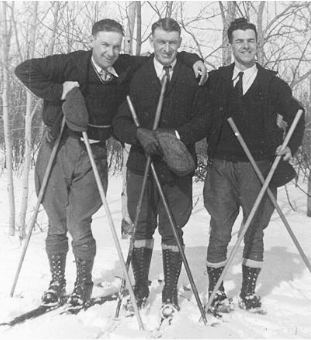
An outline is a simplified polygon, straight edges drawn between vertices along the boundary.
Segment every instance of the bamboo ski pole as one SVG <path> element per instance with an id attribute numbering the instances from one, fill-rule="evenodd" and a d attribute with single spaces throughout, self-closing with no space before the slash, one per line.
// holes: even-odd
<path id="1" fill-rule="evenodd" d="M 21 269 L 28 247 L 32 233 L 37 217 L 39 210 L 46 188 L 53 164 L 58 148 L 64 128 L 65 124 L 65 118 L 63 117 L 61 125 L 61 129 L 59 134 L 54 144 L 47 166 L 43 179 L 38 196 L 36 205 L 30 223 L 28 234 L 25 241 L 21 257 L 18 266 L 10 293 L 10 297 L 13 297 Z"/>
<path id="2" fill-rule="evenodd" d="M 132 260 L 132 254 L 134 246 L 134 236 L 137 226 L 141 210 L 144 195 L 150 169 L 151 160 L 151 156 L 148 156 L 145 167 L 143 180 L 140 194 L 137 206 L 134 223 L 132 234 L 130 238 L 129 248 L 126 263 L 127 271 L 129 267 Z M 158 127 L 161 115 L 164 97 L 166 86 L 168 80 L 167 76 L 165 76 L 161 86 L 161 90 L 157 107 L 153 127 L 153 131 Z M 115 313 L 115 318 L 119 317 L 123 293 L 125 286 L 125 281 L 123 278 L 121 285 L 119 293 L 117 305 Z M 129 96 L 127 96 L 127 100 L 131 113 L 134 108 Z M 137 127 L 138 120 L 136 115 L 136 119 L 133 118 Z"/>
<path id="3" fill-rule="evenodd" d="M 110 228 L 120 260 L 121 266 L 127 282 L 130 295 L 133 305 L 135 313 L 139 326 L 140 330 L 145 330 L 138 308 L 135 297 L 133 289 L 124 259 L 122 251 L 118 238 L 109 208 L 106 197 L 100 178 L 96 164 L 93 155 L 90 145 L 88 137 L 87 132 L 82 132 L 83 137 L 89 157 L 92 167 L 97 185 L 108 220 Z"/>
<path id="4" fill-rule="evenodd" d="M 156 171 L 152 162 L 151 163 L 151 168 L 155 182 L 167 213 L 171 227 L 181 255 L 187 275 L 199 309 L 201 314 L 201 318 L 202 318 L 205 324 L 207 324 L 207 322 L 204 309 L 199 296 L 197 288 L 194 282 L 193 278 L 183 247 L 181 243 L 180 237 L 177 231 L 177 227 L 175 222 L 171 211 L 166 198 L 164 194 L 159 180 Z M 133 119 L 138 127 L 140 126 L 137 115 L 132 104 L 130 106 Z M 127 99 L 130 101 L 130 98 Z"/>
<path id="5" fill-rule="evenodd" d="M 304 262 L 311 273 L 311 266 L 309 261 L 295 235 L 290 226 L 287 220 L 279 206 L 276 199 L 271 191 L 269 186 L 267 190 L 268 195 L 285 226 L 290 235 L 300 254 Z M 243 149 L 255 171 L 261 182 L 264 183 L 264 178 L 255 161 L 238 129 L 235 124 L 232 118 L 229 118 L 228 121 Z"/>
<path id="6" fill-rule="evenodd" d="M 277 156 L 274 161 L 268 174 L 263 184 L 263 186 L 259 193 L 251 211 L 245 223 L 240 231 L 238 239 L 229 256 L 226 264 L 221 275 L 218 280 L 211 295 L 210 296 L 208 302 L 205 306 L 205 312 L 207 313 L 210 308 L 218 290 L 231 264 L 241 242 L 251 222 L 267 189 L 278 164 L 282 156 Z M 301 116 L 302 112 L 298 111 L 290 128 L 284 140 L 282 146 L 283 150 L 287 145 Z"/>

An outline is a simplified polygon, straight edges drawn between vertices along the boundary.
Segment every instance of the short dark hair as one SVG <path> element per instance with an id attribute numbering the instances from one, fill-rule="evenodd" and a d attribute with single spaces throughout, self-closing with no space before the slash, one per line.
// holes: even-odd
<path id="1" fill-rule="evenodd" d="M 256 36 L 256 41 L 257 39 L 257 33 L 256 26 L 253 24 L 248 22 L 247 19 L 243 18 L 238 18 L 231 22 L 227 32 L 228 37 L 230 45 L 232 42 L 232 36 L 234 31 L 237 30 L 245 30 L 249 29 L 254 31 Z"/>
<path id="2" fill-rule="evenodd" d="M 158 30 L 158 28 L 168 32 L 178 32 L 179 34 L 181 33 L 181 29 L 179 25 L 174 19 L 170 18 L 161 18 L 156 22 L 152 24 L 152 29 L 151 27 L 152 35 L 157 28 Z"/>
<path id="3" fill-rule="evenodd" d="M 118 22 L 114 20 L 110 19 L 102 19 L 102 20 L 95 22 L 95 23 L 92 28 L 92 35 L 94 36 L 99 32 L 103 31 L 110 32 L 117 32 L 124 36 L 124 30 L 122 25 Z"/>

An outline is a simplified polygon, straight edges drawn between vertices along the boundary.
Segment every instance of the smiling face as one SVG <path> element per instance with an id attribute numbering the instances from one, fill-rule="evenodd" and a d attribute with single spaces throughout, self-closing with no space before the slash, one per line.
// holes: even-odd
<path id="1" fill-rule="evenodd" d="M 157 28 L 153 33 L 150 39 L 151 44 L 154 49 L 155 57 L 163 66 L 170 65 L 176 58 L 177 53 L 181 43 L 180 33 L 176 31 L 167 31 Z"/>
<path id="2" fill-rule="evenodd" d="M 123 35 L 121 33 L 112 31 L 111 32 L 105 31 L 99 31 L 92 39 L 92 54 L 95 61 L 98 65 L 104 69 L 106 69 L 110 67 L 114 64 L 118 57 L 120 53 Z"/>
<path id="3" fill-rule="evenodd" d="M 257 50 L 257 46 L 256 35 L 254 31 L 250 29 L 244 30 L 238 30 L 233 31 L 232 36 L 232 41 L 231 46 L 235 60 L 235 62 L 240 69 L 243 70 L 252 67 L 255 63 L 255 58 Z"/>

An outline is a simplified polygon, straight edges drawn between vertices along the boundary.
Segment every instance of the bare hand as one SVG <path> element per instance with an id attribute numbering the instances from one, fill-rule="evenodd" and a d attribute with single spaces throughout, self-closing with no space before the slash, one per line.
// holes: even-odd
<path id="1" fill-rule="evenodd" d="M 292 155 L 291 151 L 289 147 L 287 147 L 283 149 L 282 148 L 281 144 L 280 146 L 278 146 L 276 150 L 276 154 L 277 156 L 281 156 L 284 155 L 283 159 L 285 160 L 283 161 L 290 161 L 292 157 Z"/>
<path id="2" fill-rule="evenodd" d="M 199 60 L 193 64 L 193 69 L 196 78 L 200 76 L 200 80 L 199 85 L 204 85 L 208 78 L 208 73 L 203 61 Z"/>
<path id="3" fill-rule="evenodd" d="M 79 87 L 79 83 L 76 81 L 67 81 L 63 83 L 63 91 L 61 99 L 64 100 L 65 100 L 67 93 L 71 90 L 76 87 Z"/>

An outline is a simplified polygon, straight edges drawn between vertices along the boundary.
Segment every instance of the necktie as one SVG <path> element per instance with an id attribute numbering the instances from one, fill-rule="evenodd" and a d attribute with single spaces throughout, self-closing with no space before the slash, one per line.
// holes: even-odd
<path id="1" fill-rule="evenodd" d="M 112 78 L 112 74 L 109 72 L 102 69 L 99 74 L 100 74 L 100 78 L 105 82 L 110 81 Z"/>
<path id="2" fill-rule="evenodd" d="M 235 86 L 235 87 L 238 97 L 242 97 L 243 95 L 243 85 L 242 80 L 244 72 L 243 74 L 243 72 L 239 72 L 238 77 L 239 75 L 239 79 Z"/>
<path id="3" fill-rule="evenodd" d="M 163 82 L 165 77 L 167 77 L 167 84 L 166 86 L 167 88 L 170 80 L 170 70 L 172 66 L 164 66 L 163 69 L 165 72 L 164 76 L 162 78 L 162 82 Z"/>

